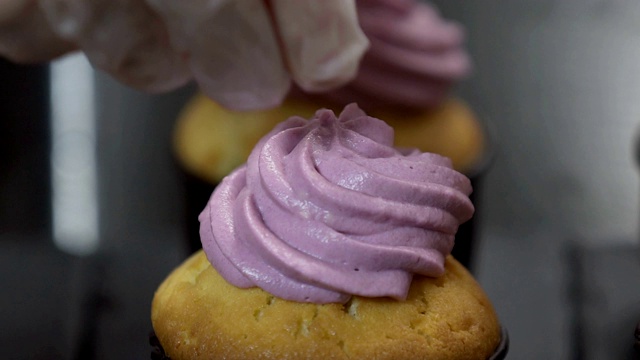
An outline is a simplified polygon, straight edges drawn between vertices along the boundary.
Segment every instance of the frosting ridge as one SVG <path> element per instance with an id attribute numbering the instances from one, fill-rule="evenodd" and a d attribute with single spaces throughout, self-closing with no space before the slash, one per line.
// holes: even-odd
<path id="1" fill-rule="evenodd" d="M 458 226 L 472 216 L 473 206 L 468 196 L 471 192 L 470 182 L 465 176 L 453 170 L 447 158 L 413 149 L 399 150 L 393 147 L 393 130 L 382 121 L 368 116 L 352 103 L 337 118 L 331 110 L 319 110 L 311 120 L 293 117 L 280 124 L 258 142 L 246 164 L 235 170 L 219 184 L 200 217 L 203 248 L 210 262 L 226 280 L 238 287 L 260 287 L 278 297 L 296 301 L 322 303 L 347 301 L 351 295 L 405 299 L 413 274 L 440 276 L 444 270 L 444 258 L 450 253 Z"/>

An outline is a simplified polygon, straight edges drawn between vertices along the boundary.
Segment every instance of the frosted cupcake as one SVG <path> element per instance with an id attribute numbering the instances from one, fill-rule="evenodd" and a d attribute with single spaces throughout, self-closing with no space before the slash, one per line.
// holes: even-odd
<path id="1" fill-rule="evenodd" d="M 458 226 L 471 218 L 474 208 L 468 196 L 472 191 L 469 179 L 452 168 L 450 159 L 415 149 L 400 150 L 393 146 L 393 129 L 380 120 L 368 116 L 355 105 L 347 106 L 338 119 L 331 110 L 320 110 L 310 121 L 295 116 L 278 125 L 258 142 L 247 162 L 222 180 L 200 216 L 203 249 L 177 268 L 158 288 L 152 306 L 152 322 L 160 344 L 171 359 L 249 359 L 266 358 L 289 359 L 489 359 L 497 352 L 502 336 L 499 322 L 489 300 L 470 274 L 450 254 Z"/>

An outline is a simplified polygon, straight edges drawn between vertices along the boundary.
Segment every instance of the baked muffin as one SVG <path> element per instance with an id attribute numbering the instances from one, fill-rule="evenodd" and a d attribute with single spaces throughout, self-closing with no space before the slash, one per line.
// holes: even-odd
<path id="1" fill-rule="evenodd" d="M 450 254 L 458 226 L 471 218 L 474 208 L 468 197 L 472 190 L 469 179 L 452 168 L 450 160 L 440 155 L 393 147 L 393 129 L 382 121 L 368 116 L 355 105 L 348 105 L 338 119 L 331 110 L 322 109 L 310 120 L 291 116 L 258 141 L 247 162 L 222 180 L 199 218 L 203 249 L 177 268 L 158 288 L 152 304 L 152 321 L 156 335 L 170 359 L 319 359 L 489 359 L 499 346 L 502 337 L 500 325 L 491 304 L 471 275 Z"/>
<path id="2" fill-rule="evenodd" d="M 199 251 L 173 272 L 158 290 L 153 303 L 152 319 L 156 333 L 167 355 L 172 359 L 354 359 L 488 359 L 495 351 L 501 339 L 500 328 L 491 304 L 471 275 L 452 257 L 447 257 L 444 275 L 438 278 L 419 276 L 414 277 L 406 300 L 401 301 L 385 298 L 354 297 L 347 303 L 318 304 L 300 303 L 279 299 L 259 288 L 241 289 L 227 283 L 209 263 L 203 251 Z"/>

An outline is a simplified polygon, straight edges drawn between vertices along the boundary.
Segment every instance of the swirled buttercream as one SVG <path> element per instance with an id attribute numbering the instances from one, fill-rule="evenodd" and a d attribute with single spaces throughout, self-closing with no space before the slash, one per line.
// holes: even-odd
<path id="1" fill-rule="evenodd" d="M 347 301 L 351 295 L 405 299 L 413 274 L 437 277 L 444 272 L 444 258 L 450 253 L 458 226 L 471 217 L 474 209 L 468 197 L 472 190 L 468 179 L 451 168 L 450 160 L 439 155 L 411 150 L 399 150 L 393 147 L 393 129 L 382 121 L 368 116 L 354 104 L 347 106 L 337 119 L 331 110 L 320 110 L 309 120 L 294 116 L 280 124 L 258 142 L 246 164 L 235 170 L 219 184 L 199 218 L 202 243 L 209 261 L 228 282 L 242 288 L 257 286 L 276 296 L 294 301 L 322 303 Z"/>
<path id="2" fill-rule="evenodd" d="M 467 75 L 471 67 L 469 57 L 463 46 L 465 38 L 464 30 L 460 25 L 442 18 L 437 9 L 431 5 L 417 0 L 358 0 L 356 3 L 360 26 L 371 43 L 361 62 L 357 77 L 347 85 L 329 93 L 317 95 L 342 106 L 354 101 L 366 111 L 382 107 L 418 109 L 431 108 L 441 103 L 448 95 L 452 85 Z"/>

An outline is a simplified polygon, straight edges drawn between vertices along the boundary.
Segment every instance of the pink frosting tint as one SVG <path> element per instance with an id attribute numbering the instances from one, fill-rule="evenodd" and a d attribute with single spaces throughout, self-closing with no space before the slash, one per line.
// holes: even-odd
<path id="1" fill-rule="evenodd" d="M 210 262 L 229 283 L 242 288 L 257 286 L 281 298 L 302 302 L 326 303 L 347 301 L 351 295 L 405 299 L 414 274 L 437 277 L 444 272 L 444 259 L 451 251 L 458 226 L 472 216 L 474 209 L 468 197 L 472 190 L 468 178 L 452 169 L 449 159 L 441 156 L 416 150 L 401 151 L 393 147 L 393 130 L 385 122 L 368 116 L 353 103 L 346 107 L 338 119 L 331 110 L 319 110 L 311 120 L 293 117 L 278 125 L 256 145 L 246 164 L 228 175 L 216 189 L 200 217 L 203 248 Z"/>
<path id="2" fill-rule="evenodd" d="M 351 102 L 357 102 L 362 108 L 369 110 L 380 107 L 395 107 L 419 109 L 429 108 L 439 104 L 447 97 L 452 85 L 467 75 L 471 67 L 469 57 L 463 47 L 465 36 L 463 28 L 456 23 L 443 19 L 435 8 L 428 4 L 414 0 L 357 0 L 357 8 L 360 25 L 370 42 L 370 48 L 362 59 L 359 72 L 354 81 L 336 91 L 319 95 L 335 103 L 343 106 Z"/>

